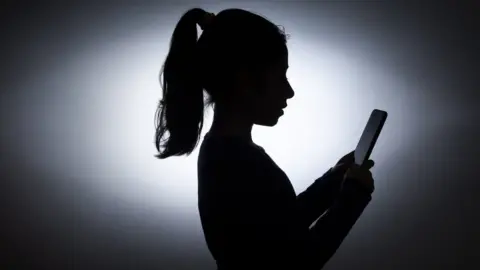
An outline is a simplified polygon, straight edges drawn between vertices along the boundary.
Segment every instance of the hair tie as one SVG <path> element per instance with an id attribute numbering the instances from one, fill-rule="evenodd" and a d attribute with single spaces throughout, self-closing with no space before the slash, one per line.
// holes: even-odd
<path id="1" fill-rule="evenodd" d="M 215 14 L 213 13 L 205 12 L 205 13 L 202 17 L 198 23 L 200 27 L 202 30 L 203 31 L 210 26 L 212 22 L 215 17 Z"/>

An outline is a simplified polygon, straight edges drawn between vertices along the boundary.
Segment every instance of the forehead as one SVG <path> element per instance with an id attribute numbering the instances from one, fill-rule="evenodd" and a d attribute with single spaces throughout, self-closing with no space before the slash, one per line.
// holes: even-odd
<path id="1" fill-rule="evenodd" d="M 289 55 L 288 48 L 285 47 L 285 50 L 282 54 L 281 60 L 283 63 L 288 65 L 288 57 Z"/>
<path id="2" fill-rule="evenodd" d="M 289 65 L 288 56 L 288 51 L 286 51 L 286 52 L 282 54 L 274 64 L 273 67 L 274 69 L 278 69 L 283 70 L 287 69 Z"/>
<path id="3" fill-rule="evenodd" d="M 289 62 L 288 59 L 288 49 L 282 58 L 282 65 L 283 65 L 288 68 L 289 63 L 287 62 Z"/>

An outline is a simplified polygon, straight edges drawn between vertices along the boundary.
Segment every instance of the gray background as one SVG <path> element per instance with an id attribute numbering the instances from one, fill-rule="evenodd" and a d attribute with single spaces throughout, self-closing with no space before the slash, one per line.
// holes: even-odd
<path id="1" fill-rule="evenodd" d="M 134 76 L 155 81 L 174 25 L 181 14 L 194 4 L 216 12 L 227 7 L 251 8 L 286 26 L 293 39 L 297 36 L 307 37 L 312 48 L 328 37 L 332 43 L 338 44 L 392 74 L 400 81 L 416 87 L 397 92 L 378 87 L 368 90 L 395 103 L 387 134 L 382 144 L 391 146 L 383 163 L 376 176 L 378 187 L 373 202 L 325 269 L 479 269 L 478 246 L 480 239 L 478 166 L 479 162 L 479 95 L 480 5 L 474 1 L 452 1 L 448 4 L 411 4 L 380 1 L 311 1 L 205 2 L 151 2 L 101 1 L 97 3 L 47 2 L 31 4 L 18 1 L 3 1 L 0 8 L 2 47 L 0 82 L 1 95 L 0 216 L 0 269 L 214 269 L 214 265 L 203 241 L 195 207 L 194 188 L 190 195 L 188 211 L 175 210 L 184 199 L 165 197 L 169 189 L 158 191 L 158 196 L 165 196 L 154 204 L 142 204 L 140 198 L 147 197 L 142 189 L 124 190 L 116 198 L 99 191 L 92 182 L 114 187 L 117 181 L 140 181 L 138 174 L 120 175 L 126 168 L 141 165 L 118 161 L 113 164 L 99 164 L 100 160 L 108 160 L 108 149 L 100 149 L 101 139 L 91 144 L 89 133 L 100 134 L 101 124 L 90 124 L 104 119 L 92 108 L 112 106 L 110 121 L 123 107 L 112 107 L 116 100 L 105 96 L 93 97 L 110 81 L 120 86 L 129 76 L 113 74 L 107 67 L 81 62 L 85 52 L 105 51 L 105 45 L 117 56 L 124 53 L 114 45 L 141 43 L 159 55 L 141 56 L 157 63 L 143 76 Z M 153 110 L 157 100 L 141 105 L 132 93 L 133 106 L 153 124 Z M 124 55 L 122 63 L 131 62 L 131 72 L 142 67 L 139 55 Z M 149 177 L 160 180 L 184 177 L 168 171 L 154 171 Z M 150 148 L 145 155 L 153 160 L 153 135 L 149 129 L 145 137 Z M 405 130 L 412 134 L 407 143 L 400 144 Z M 287 110 L 283 126 L 294 122 Z M 145 39 L 128 38 L 143 30 Z M 191 156 L 190 167 L 193 177 L 196 156 Z M 291 64 L 293 69 L 303 61 L 297 58 Z M 125 137 L 118 137 L 118 146 L 125 144 Z M 279 143 L 268 145 L 272 149 L 280 147 Z M 155 31 L 163 39 L 153 39 Z M 288 168 L 288 158 L 280 162 Z M 101 77 L 102 85 L 94 82 Z M 126 126 L 125 130 L 137 128 Z"/>

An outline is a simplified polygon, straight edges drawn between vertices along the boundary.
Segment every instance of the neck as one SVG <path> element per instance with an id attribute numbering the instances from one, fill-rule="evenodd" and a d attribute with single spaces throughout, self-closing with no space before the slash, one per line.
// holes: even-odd
<path id="1" fill-rule="evenodd" d="M 214 117 L 212 125 L 210 129 L 210 133 L 215 135 L 228 136 L 232 136 L 242 138 L 252 142 L 252 138 L 251 133 L 253 125 L 246 117 L 245 113 L 242 113 L 241 110 L 236 110 L 232 109 L 228 110 L 217 105 L 214 110 Z"/>

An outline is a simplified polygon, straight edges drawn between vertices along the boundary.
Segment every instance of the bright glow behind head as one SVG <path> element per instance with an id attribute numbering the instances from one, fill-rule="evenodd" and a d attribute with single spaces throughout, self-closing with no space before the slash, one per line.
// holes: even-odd
<path id="1" fill-rule="evenodd" d="M 55 125 L 36 127 L 45 131 L 38 144 L 53 147 L 61 158 L 55 165 L 42 163 L 41 156 L 35 162 L 60 174 L 82 179 L 78 184 L 101 197 L 115 202 L 115 207 L 154 209 L 154 216 L 163 222 L 185 220 L 190 222 L 177 222 L 174 229 L 190 231 L 193 221 L 198 223 L 197 210 L 197 185 L 196 164 L 198 152 L 198 147 L 189 158 L 175 157 L 164 160 L 154 159 L 154 115 L 161 93 L 159 81 L 159 71 L 167 53 L 171 33 L 178 18 L 174 16 L 164 29 L 158 29 L 159 23 L 151 23 L 149 16 L 144 16 L 145 29 L 126 30 L 112 40 L 107 37 L 98 37 L 87 44 L 78 45 L 76 56 L 68 63 L 63 62 L 51 71 L 62 75 L 71 87 L 54 94 L 62 102 L 52 103 L 45 113 L 46 119 L 54 120 Z M 383 164 L 393 152 L 409 143 L 412 129 L 406 126 L 407 120 L 414 119 L 415 111 L 405 111 L 408 87 L 385 67 L 376 65 L 367 56 L 347 46 L 342 46 L 331 34 L 331 28 L 318 28 L 320 40 L 308 38 L 301 29 L 286 21 L 283 25 L 291 37 L 288 42 L 290 67 L 288 76 L 296 93 L 276 127 L 272 128 L 255 127 L 253 137 L 287 173 L 298 193 L 333 165 L 341 156 L 354 149 L 372 109 L 377 108 L 389 111 L 389 118 L 373 153 L 373 159 L 381 160 L 377 164 L 379 174 Z M 213 113 L 208 110 L 203 134 L 208 131 Z M 272 21 L 283 21 L 281 14 L 269 16 Z M 385 182 L 379 182 L 376 189 L 381 189 Z M 52 133 L 58 139 L 52 144 Z M 55 75 L 51 75 L 50 82 L 55 82 Z M 138 20 L 136 25 L 142 25 Z"/>

